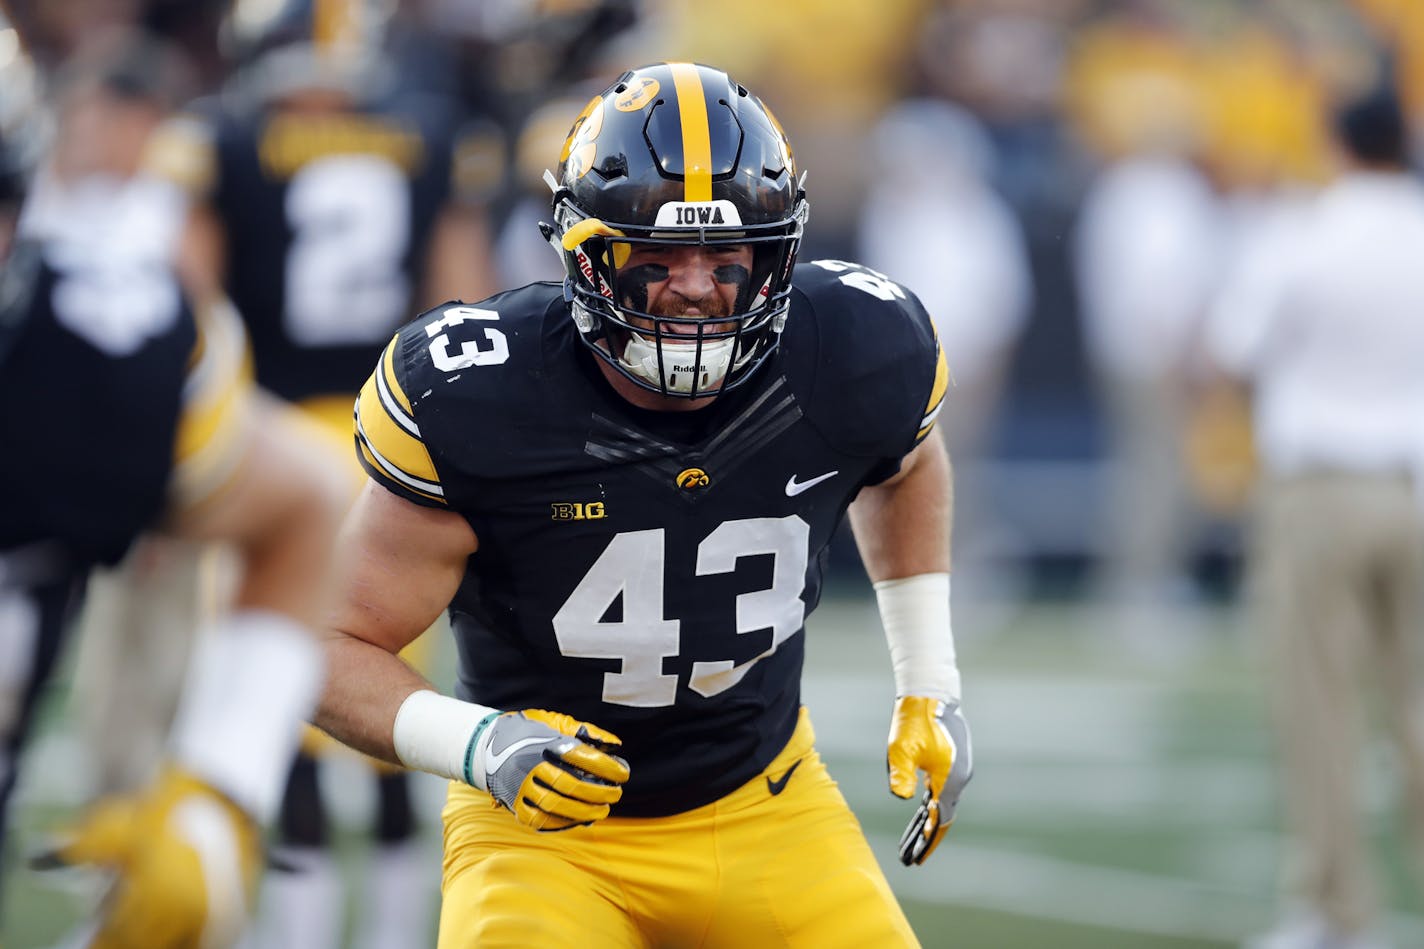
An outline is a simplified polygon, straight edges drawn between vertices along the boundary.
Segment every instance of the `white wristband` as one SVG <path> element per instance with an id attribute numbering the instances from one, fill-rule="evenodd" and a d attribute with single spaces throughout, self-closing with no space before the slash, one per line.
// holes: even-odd
<path id="1" fill-rule="evenodd" d="M 916 695 L 952 702 L 960 701 L 961 686 L 950 619 L 950 575 L 946 573 L 930 573 L 905 578 L 882 581 L 874 584 L 880 615 L 891 654 L 897 697 Z"/>
<path id="2" fill-rule="evenodd" d="M 430 690 L 418 690 L 409 695 L 398 710 L 393 727 L 392 740 L 397 756 L 406 767 L 463 782 L 487 791 L 484 769 L 472 765 L 478 738 L 490 720 L 502 713 L 496 709 L 442 695 Z"/>
<path id="3" fill-rule="evenodd" d="M 170 736 L 171 754 L 176 763 L 216 788 L 265 825 L 275 814 L 304 723 L 313 712 L 324 674 L 323 651 L 308 630 L 284 614 L 256 610 L 238 612 L 217 622 L 198 642 Z"/>

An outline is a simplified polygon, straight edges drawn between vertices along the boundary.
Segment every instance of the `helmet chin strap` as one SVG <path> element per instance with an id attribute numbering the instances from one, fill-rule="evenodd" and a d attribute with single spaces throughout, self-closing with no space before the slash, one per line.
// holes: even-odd
<path id="1" fill-rule="evenodd" d="M 698 393 L 715 391 L 726 376 L 731 364 L 736 342 L 733 338 L 701 341 L 700 362 L 694 363 L 698 355 L 698 342 L 676 342 L 663 338 L 661 366 L 658 346 L 637 333 L 631 333 L 619 359 L 621 365 L 633 375 L 670 392 L 691 393 L 695 386 Z"/>

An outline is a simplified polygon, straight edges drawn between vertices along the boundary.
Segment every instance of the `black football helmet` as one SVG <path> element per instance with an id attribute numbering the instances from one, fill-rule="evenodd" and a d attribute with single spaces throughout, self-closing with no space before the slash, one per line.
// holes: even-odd
<path id="1" fill-rule="evenodd" d="M 566 292 L 581 339 L 594 353 L 640 387 L 665 395 L 695 398 L 729 390 L 745 381 L 775 349 L 789 309 L 790 280 L 808 208 L 789 142 L 776 119 L 759 99 L 718 69 L 690 63 L 658 63 L 627 72 L 583 108 L 563 145 L 557 174 L 545 174 L 553 192 L 553 225 L 543 225 L 546 236 L 565 259 Z M 737 272 L 738 294 L 730 316 L 672 317 L 647 313 L 646 284 L 630 277 L 620 284 L 620 269 L 637 245 L 690 245 L 746 245 L 753 251 L 750 272 Z"/>

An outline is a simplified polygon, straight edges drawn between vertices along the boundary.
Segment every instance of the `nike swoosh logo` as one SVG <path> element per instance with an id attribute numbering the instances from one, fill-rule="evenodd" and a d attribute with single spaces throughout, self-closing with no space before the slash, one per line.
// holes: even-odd
<path id="1" fill-rule="evenodd" d="M 794 474 L 789 478 L 784 491 L 788 497 L 793 497 L 803 492 L 811 487 L 837 475 L 839 470 L 834 470 L 821 475 L 798 483 Z"/>
<path id="2" fill-rule="evenodd" d="M 491 749 L 487 756 L 486 771 L 491 774 L 495 772 L 507 761 L 510 756 L 527 747 L 545 742 L 547 738 L 535 737 L 529 737 L 512 743 L 500 752 L 496 753 Z"/>
<path id="3" fill-rule="evenodd" d="M 776 796 L 782 793 L 793 774 L 799 766 L 802 760 L 798 760 L 786 770 L 780 778 L 774 781 L 770 776 L 766 778 L 768 789 L 772 796 Z"/>

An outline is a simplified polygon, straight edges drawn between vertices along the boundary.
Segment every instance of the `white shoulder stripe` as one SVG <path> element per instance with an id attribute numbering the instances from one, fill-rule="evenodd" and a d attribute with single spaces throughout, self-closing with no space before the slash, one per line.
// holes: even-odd
<path id="1" fill-rule="evenodd" d="M 921 430 L 933 423 L 943 407 L 945 399 L 941 399 L 934 409 L 924 416 L 920 424 Z"/>
<path id="2" fill-rule="evenodd" d="M 377 385 L 377 390 L 383 405 L 389 414 L 399 425 L 418 439 L 421 437 L 418 426 L 414 419 L 405 412 L 390 391 L 385 376 L 384 359 L 382 365 L 378 365 L 374 374 Z"/>
<path id="3" fill-rule="evenodd" d="M 443 487 L 437 483 L 417 478 L 405 472 L 378 452 L 367 437 L 361 425 L 358 412 L 357 423 L 357 433 L 362 445 L 376 461 L 382 470 L 394 480 L 418 491 L 441 498 L 444 497 Z"/>

